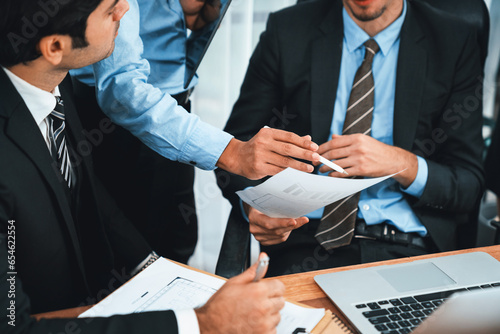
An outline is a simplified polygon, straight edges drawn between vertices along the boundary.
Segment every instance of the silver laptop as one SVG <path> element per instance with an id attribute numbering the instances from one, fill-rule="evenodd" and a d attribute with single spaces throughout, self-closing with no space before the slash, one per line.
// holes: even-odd
<path id="1" fill-rule="evenodd" d="M 459 292 L 490 290 L 495 291 L 500 290 L 500 262 L 484 252 L 471 253 L 455 255 L 415 261 L 403 264 L 387 265 L 320 275 L 314 278 L 317 283 L 357 330 L 364 334 L 376 333 L 391 334 L 404 334 L 411 333 L 445 301 L 453 294 Z"/>
<path id="2" fill-rule="evenodd" d="M 458 293 L 454 295 L 444 303 L 421 324 L 411 334 L 500 334 L 500 289 L 489 289 L 475 292 Z"/>

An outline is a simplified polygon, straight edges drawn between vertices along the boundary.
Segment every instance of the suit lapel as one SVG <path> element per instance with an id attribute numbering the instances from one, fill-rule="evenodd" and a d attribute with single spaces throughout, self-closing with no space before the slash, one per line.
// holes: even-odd
<path id="1" fill-rule="evenodd" d="M 9 118 L 6 129 L 6 134 L 30 159 L 40 172 L 53 192 L 69 233 L 82 274 L 85 274 L 82 257 L 81 249 L 72 214 L 65 188 L 65 180 L 58 178 L 57 169 L 52 168 L 54 160 L 51 157 L 43 138 L 38 127 L 21 97 L 3 71 L 0 70 L 0 83 L 3 88 L 1 91 L 2 99 L 9 110 L 4 110 Z"/>
<path id="2" fill-rule="evenodd" d="M 424 37 L 423 31 L 413 13 L 412 8 L 412 2 L 408 0 L 408 10 L 406 19 L 401 32 L 400 50 L 398 58 L 397 76 L 396 83 L 394 119 L 394 145 L 402 148 L 406 150 L 411 150 L 413 145 L 417 127 L 420 107 L 422 102 L 425 80 L 425 75 L 427 67 L 427 53 L 421 42 Z"/>
<path id="3" fill-rule="evenodd" d="M 314 140 L 320 144 L 327 141 L 330 131 L 330 125 L 332 121 L 341 63 L 343 35 L 342 1 L 334 1 L 329 12 L 319 27 L 319 37 L 312 43 L 311 70 L 311 123 L 312 129 L 311 133 Z"/>

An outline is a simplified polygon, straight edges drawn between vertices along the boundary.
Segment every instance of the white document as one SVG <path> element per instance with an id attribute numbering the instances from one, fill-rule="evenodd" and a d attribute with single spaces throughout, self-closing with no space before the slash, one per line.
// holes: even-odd
<path id="1" fill-rule="evenodd" d="M 287 302 L 286 302 L 284 307 L 280 313 L 281 317 L 281 320 L 277 328 L 277 334 L 290 334 L 294 332 L 297 328 L 305 328 L 309 334 L 314 328 L 321 320 L 325 315 L 325 309 L 306 308 Z"/>
<path id="2" fill-rule="evenodd" d="M 383 177 L 367 179 L 354 179 L 338 178 L 307 173 L 288 168 L 257 186 L 236 193 L 246 203 L 265 214 L 273 218 L 298 218 L 334 202 L 347 197 L 385 180 L 397 174 L 394 174 Z"/>
<path id="3" fill-rule="evenodd" d="M 79 318 L 98 317 L 108 317 L 114 315 L 153 311 L 193 309 L 204 305 L 208 300 L 225 282 L 224 280 L 180 266 L 161 257 L 147 268 L 95 306 L 79 316 Z M 289 334 L 299 327 L 305 328 L 310 332 L 325 315 L 325 309 L 313 309 L 301 307 L 287 302 L 281 313 L 282 319 L 278 327 L 278 334 Z"/>
<path id="4" fill-rule="evenodd" d="M 189 269 L 162 258 L 160 258 L 102 301 L 84 313 L 79 317 L 108 317 L 114 315 L 163 310 L 196 308 L 204 304 L 225 282 L 224 280 Z"/>

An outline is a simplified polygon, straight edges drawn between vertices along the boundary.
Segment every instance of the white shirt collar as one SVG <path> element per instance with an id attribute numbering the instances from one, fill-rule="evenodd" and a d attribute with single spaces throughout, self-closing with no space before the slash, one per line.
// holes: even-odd
<path id="1" fill-rule="evenodd" d="M 55 88 L 53 93 L 48 92 L 32 85 L 20 78 L 7 69 L 2 67 L 16 89 L 23 99 L 39 128 L 44 119 L 54 110 L 57 102 L 54 96 L 60 96 L 59 86 Z"/>

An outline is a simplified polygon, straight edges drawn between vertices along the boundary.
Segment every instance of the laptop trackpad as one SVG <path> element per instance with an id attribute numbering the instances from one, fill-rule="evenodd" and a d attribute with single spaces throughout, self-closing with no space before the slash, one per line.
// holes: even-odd
<path id="1" fill-rule="evenodd" d="M 416 264 L 395 268 L 389 268 L 377 270 L 375 271 L 379 274 L 399 292 L 405 292 L 415 290 L 429 289 L 447 285 L 455 284 L 457 283 L 435 265 L 429 261 L 428 263 Z"/>

